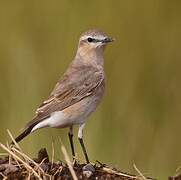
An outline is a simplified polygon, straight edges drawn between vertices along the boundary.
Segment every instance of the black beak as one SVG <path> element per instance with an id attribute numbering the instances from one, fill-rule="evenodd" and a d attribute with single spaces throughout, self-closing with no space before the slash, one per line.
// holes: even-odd
<path id="1" fill-rule="evenodd" d="M 106 38 L 103 40 L 102 39 L 102 43 L 109 43 L 115 41 L 115 39 L 113 38 L 108 37 Z"/>

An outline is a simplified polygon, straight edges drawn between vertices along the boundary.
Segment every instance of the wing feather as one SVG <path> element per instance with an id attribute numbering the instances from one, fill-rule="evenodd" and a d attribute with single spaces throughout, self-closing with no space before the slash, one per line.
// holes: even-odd
<path id="1" fill-rule="evenodd" d="M 32 124 L 36 124 L 40 122 L 44 119 L 50 116 L 51 114 L 52 113 L 56 111 L 60 111 L 74 104 L 87 97 L 92 95 L 96 92 L 96 88 L 99 87 L 104 80 L 104 76 L 103 72 L 98 69 L 91 66 L 86 67 L 76 68 L 72 68 L 72 71 L 66 73 L 63 77 L 56 85 L 51 94 L 49 98 L 40 105 L 36 112 L 36 115 L 34 119 L 28 123 L 26 127 L 32 126 Z"/>

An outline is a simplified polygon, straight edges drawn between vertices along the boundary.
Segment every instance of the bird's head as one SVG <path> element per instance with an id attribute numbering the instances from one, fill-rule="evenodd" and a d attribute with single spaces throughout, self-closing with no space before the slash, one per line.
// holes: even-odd
<path id="1" fill-rule="evenodd" d="M 107 44 L 114 41 L 114 39 L 107 36 L 104 32 L 97 30 L 90 30 L 86 32 L 81 35 L 79 42 L 79 47 L 82 48 L 80 47 L 87 49 L 87 48 L 90 49 L 94 50 L 99 49 L 104 49 Z"/>
<path id="2" fill-rule="evenodd" d="M 97 30 L 90 30 L 82 34 L 80 38 L 75 60 L 78 61 L 89 64 L 99 65 L 103 66 L 104 62 L 103 57 L 103 52 L 107 44 L 114 41 L 114 39 L 107 36 L 104 32 Z"/>

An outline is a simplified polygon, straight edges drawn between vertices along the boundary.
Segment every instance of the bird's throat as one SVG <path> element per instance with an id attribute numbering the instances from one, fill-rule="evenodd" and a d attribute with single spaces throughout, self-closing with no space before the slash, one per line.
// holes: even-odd
<path id="1" fill-rule="evenodd" d="M 102 66 L 102 68 L 104 64 L 103 53 L 103 48 L 96 48 L 86 47 L 82 47 L 77 51 L 77 55 L 76 55 L 79 60 L 83 61 L 83 63 L 92 64 L 90 65 L 98 66 Z"/>

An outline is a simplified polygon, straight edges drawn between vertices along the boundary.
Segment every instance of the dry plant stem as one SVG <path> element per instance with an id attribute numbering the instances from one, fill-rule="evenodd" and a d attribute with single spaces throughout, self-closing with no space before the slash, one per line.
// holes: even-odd
<path id="1" fill-rule="evenodd" d="M 135 163 L 133 166 L 138 173 L 140 177 L 137 178 L 140 178 L 142 180 L 147 180 L 147 179 L 140 171 L 136 166 Z"/>
<path id="2" fill-rule="evenodd" d="M 8 157 L 9 164 L 11 164 L 11 160 L 12 158 L 10 153 L 9 155 L 9 159 Z M 10 149 L 8 142 L 6 144 L 8 149 Z"/>
<path id="3" fill-rule="evenodd" d="M 52 165 L 51 163 L 51 169 L 52 169 L 54 161 L 55 151 L 54 146 L 54 142 L 52 140 L 52 156 L 51 161 Z"/>
<path id="4" fill-rule="evenodd" d="M 0 153 L 0 156 L 8 156 L 10 154 L 6 153 Z"/>
<path id="5" fill-rule="evenodd" d="M 61 165 L 53 175 L 53 177 L 58 173 L 62 171 L 63 167 Z"/>
<path id="6" fill-rule="evenodd" d="M 40 167 L 42 164 L 46 159 L 45 157 L 40 163 L 40 165 L 39 163 L 37 167 L 36 165 L 37 169 L 41 170 L 41 168 L 44 173 L 41 174 L 43 174 L 43 178 L 44 177 L 49 177 L 49 180 L 53 179 L 52 178 L 52 176 L 44 172 L 42 168 Z M 36 162 L 35 161 L 35 163 L 36 163 Z M 45 178 L 45 179 L 46 179 L 47 178 Z"/>
<path id="7" fill-rule="evenodd" d="M 22 150 L 18 144 L 15 140 L 12 134 L 9 130 L 8 128 L 7 130 L 8 134 L 10 137 L 16 148 L 20 150 L 22 153 Z M 12 149 L 11 148 L 12 145 L 9 146 L 8 142 L 7 145 L 8 149 Z M 27 160 L 23 157 L 26 162 Z M 16 160 L 16 159 L 15 158 L 15 160 Z M 18 164 L 19 164 L 19 163 L 18 162 Z"/>
<path id="8" fill-rule="evenodd" d="M 30 180 L 31 174 L 29 171 L 27 180 Z"/>
<path id="9" fill-rule="evenodd" d="M 180 173 L 178 172 L 181 172 L 181 166 L 178 166 L 175 171 L 174 177 L 179 175 Z"/>
<path id="10" fill-rule="evenodd" d="M 19 167 L 20 169 L 21 167 L 21 166 L 16 158 L 14 156 L 14 159 Z"/>
<path id="11" fill-rule="evenodd" d="M 24 165 L 27 169 L 32 171 L 36 177 L 40 180 L 43 180 L 33 168 L 25 162 L 19 157 L 9 149 L 7 147 L 0 143 L 1 148 L 8 152 L 8 153 L 14 157 L 23 164 L 24 164 Z"/>
<path id="12" fill-rule="evenodd" d="M 8 128 L 7 130 L 8 134 L 10 137 L 15 146 L 21 151 L 22 151 L 20 147 L 13 137 L 10 131 L 9 130 Z"/>
<path id="13" fill-rule="evenodd" d="M 138 179 L 137 178 L 136 176 L 132 176 L 127 174 L 115 171 L 107 167 L 103 167 L 102 169 L 104 169 L 102 170 L 110 174 L 115 174 L 121 176 L 123 176 L 134 179 Z"/>
<path id="14" fill-rule="evenodd" d="M 64 146 L 63 145 L 62 143 L 61 148 L 62 152 L 64 156 L 65 160 L 67 163 L 69 169 L 74 180 L 78 180 L 78 179 L 74 170 L 72 166 L 72 164 L 69 157 L 67 152 Z"/>
<path id="15" fill-rule="evenodd" d="M 12 150 L 13 150 L 26 159 L 30 161 L 43 173 L 45 173 L 41 167 L 40 168 L 41 163 L 40 165 L 38 164 L 33 160 L 25 154 L 22 152 L 21 152 L 15 148 L 13 146 Z"/>
<path id="16" fill-rule="evenodd" d="M 9 179 L 1 172 L 0 173 L 0 174 L 3 178 L 3 180 Z"/>

